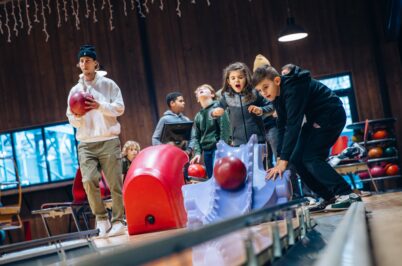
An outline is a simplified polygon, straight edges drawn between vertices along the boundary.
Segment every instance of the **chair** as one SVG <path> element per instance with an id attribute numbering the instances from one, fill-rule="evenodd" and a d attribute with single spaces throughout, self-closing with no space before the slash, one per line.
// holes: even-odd
<path id="1" fill-rule="evenodd" d="M 22 229 L 23 225 L 20 215 L 22 202 L 22 193 L 21 184 L 19 176 L 17 167 L 14 158 L 10 156 L 8 157 L 1 157 L 0 160 L 6 160 L 8 159 L 13 161 L 14 169 L 15 171 L 16 181 L 12 182 L 1 182 L 0 186 L 1 185 L 17 185 L 18 191 L 18 198 L 17 203 L 10 205 L 4 206 L 0 206 L 0 230 L 7 230 Z M 0 199 L 1 197 L 1 189 L 0 191 Z"/>
<path id="2" fill-rule="evenodd" d="M 65 215 L 71 215 L 73 219 L 75 225 L 78 231 L 82 231 L 81 227 L 79 223 L 79 219 L 82 218 L 84 222 L 85 226 L 84 230 L 90 230 L 89 221 L 87 216 L 92 214 L 90 207 L 87 200 L 87 196 L 84 189 L 82 181 L 82 177 L 80 169 L 77 169 L 72 188 L 73 202 L 64 202 L 46 203 L 41 205 L 41 209 L 32 211 L 32 214 L 37 214 L 41 215 L 41 218 L 48 236 L 51 236 L 51 232 L 46 219 L 51 218 L 61 217 Z M 105 206 L 109 212 L 111 207 L 110 190 L 106 182 L 103 173 L 99 184 L 101 192 L 102 198 L 104 200 Z"/>

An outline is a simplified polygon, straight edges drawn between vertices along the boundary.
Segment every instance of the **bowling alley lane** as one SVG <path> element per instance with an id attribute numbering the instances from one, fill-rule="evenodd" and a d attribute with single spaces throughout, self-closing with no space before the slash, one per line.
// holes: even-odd
<path id="1" fill-rule="evenodd" d="M 283 239 L 286 235 L 286 225 L 284 221 L 277 222 L 268 222 L 235 232 L 204 243 L 179 253 L 168 256 L 146 264 L 150 266 L 173 265 L 239 265 L 244 264 L 247 260 L 246 247 L 247 239 L 251 239 L 253 246 L 254 254 L 263 254 L 272 244 L 272 226 L 278 225 L 280 236 Z M 105 239 L 95 239 L 94 244 L 98 250 L 97 254 L 92 254 L 78 257 L 67 261 L 67 264 L 79 264 L 95 257 L 99 254 L 108 254 L 112 255 L 114 251 L 130 246 L 134 248 L 139 245 L 166 237 L 171 237 L 177 234 L 187 231 L 187 229 L 178 229 L 130 236 L 126 235 Z M 265 256 L 256 256 L 259 261 L 267 260 Z M 294 218 L 293 223 L 294 228 L 298 228 L 298 222 Z"/>
<path id="2" fill-rule="evenodd" d="M 251 240 L 254 253 L 259 264 L 264 264 L 267 260 L 268 255 L 272 250 L 272 226 L 278 225 L 280 236 L 283 240 L 286 235 L 286 223 L 280 220 L 276 222 L 267 222 L 234 232 L 174 254 L 150 262 L 146 265 L 152 266 L 169 265 L 241 265 L 247 262 L 248 256 L 246 246 Z M 375 194 L 370 197 L 363 198 L 368 213 L 368 223 L 371 236 L 374 258 L 377 265 L 398 265 L 402 243 L 402 238 L 394 236 L 402 236 L 402 192 Z M 125 235 L 103 239 L 93 238 L 93 248 L 83 252 L 78 249 L 69 251 L 69 255 L 66 261 L 62 261 L 56 257 L 53 261 L 54 265 L 61 263 L 68 265 L 87 265 L 86 262 L 103 255 L 113 257 L 116 252 L 122 249 L 139 247 L 149 242 L 159 241 L 165 238 L 177 236 L 188 231 L 187 229 L 176 229 L 136 235 Z M 345 212 L 331 212 L 311 215 L 317 224 L 314 231 L 319 233 L 321 242 L 326 243 L 330 240 L 331 234 L 343 218 Z M 306 255 L 300 255 L 305 243 L 303 247 L 296 245 L 284 258 L 278 265 L 286 265 L 290 260 L 285 257 L 292 257 L 292 252 L 297 254 L 297 262 L 313 263 L 318 254 L 319 249 Z M 298 228 L 298 222 L 294 218 L 293 223 L 294 228 Z M 309 235 L 310 241 L 315 236 Z M 10 255 L 4 255 L 4 259 Z M 46 265 L 46 261 L 41 261 Z"/>
<path id="3" fill-rule="evenodd" d="M 402 265 L 402 252 L 401 254 L 402 246 L 402 192 L 396 192 L 392 193 L 386 193 L 374 195 L 370 197 L 364 198 L 368 211 L 370 211 L 368 220 L 370 228 L 375 260 L 378 265 L 386 266 L 397 265 Z"/>

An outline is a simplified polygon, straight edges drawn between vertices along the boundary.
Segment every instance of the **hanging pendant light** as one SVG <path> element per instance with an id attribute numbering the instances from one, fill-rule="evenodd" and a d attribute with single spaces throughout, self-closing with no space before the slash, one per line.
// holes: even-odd
<path id="1" fill-rule="evenodd" d="M 280 33 L 278 39 L 278 41 L 283 42 L 288 42 L 297 40 L 302 39 L 308 36 L 308 33 L 300 26 L 295 23 L 295 19 L 294 18 L 291 14 L 288 1 L 287 2 L 287 8 L 288 16 L 286 22 L 286 26 Z"/>

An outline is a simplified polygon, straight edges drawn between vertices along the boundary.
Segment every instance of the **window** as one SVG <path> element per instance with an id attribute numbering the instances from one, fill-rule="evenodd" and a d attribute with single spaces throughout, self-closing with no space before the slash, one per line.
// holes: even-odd
<path id="1" fill-rule="evenodd" d="M 46 142 L 47 160 L 49 168 L 50 176 L 51 181 L 59 181 L 65 179 L 65 177 L 70 177 L 75 175 L 77 168 L 77 151 L 75 143 L 74 132 L 73 128 L 69 124 L 59 125 L 44 128 Z"/>
<path id="2" fill-rule="evenodd" d="M 43 137 L 41 129 L 34 129 L 18 132 L 13 133 L 14 142 L 16 153 L 16 158 L 17 164 L 19 171 L 20 178 L 22 185 L 31 185 L 41 183 L 45 183 L 49 181 L 47 174 L 46 159 L 44 151 L 44 145 Z"/>
<path id="3" fill-rule="evenodd" d="M 28 186 L 73 179 L 78 167 L 77 150 L 73 127 L 67 123 L 61 123 L 63 124 L 49 125 L 4 133 L 0 135 L 0 182 L 15 181 L 16 178 L 12 159 L 15 159 L 22 186 Z"/>
<path id="4" fill-rule="evenodd" d="M 343 103 L 346 113 L 347 118 L 346 125 L 350 124 L 357 121 L 358 119 L 355 100 L 351 77 L 350 73 L 343 73 L 319 78 L 317 79 L 335 92 L 334 93 L 338 95 Z M 363 189 L 363 185 L 358 176 L 359 175 L 354 175 L 354 186 L 349 176 L 344 176 L 345 181 L 353 188 L 355 186 L 359 189 Z M 345 128 L 343 130 L 342 135 L 348 136 L 349 142 L 349 146 L 353 135 L 353 130 Z"/>
<path id="5" fill-rule="evenodd" d="M 0 137 L 0 182 L 11 182 L 16 181 L 16 177 L 15 170 L 13 162 L 13 150 L 12 146 L 11 135 L 9 134 L 1 134 Z M 10 185 L 6 186 L 2 186 L 1 188 L 10 188 L 17 187 L 14 185 Z"/>
<path id="6" fill-rule="evenodd" d="M 323 77 L 319 77 L 317 80 L 324 84 L 332 90 L 338 95 L 343 103 L 346 113 L 347 117 L 346 126 L 358 120 L 357 112 L 354 94 L 351 77 L 350 73 L 342 73 Z M 341 135 L 347 135 L 351 139 L 354 131 L 345 127 Z"/>

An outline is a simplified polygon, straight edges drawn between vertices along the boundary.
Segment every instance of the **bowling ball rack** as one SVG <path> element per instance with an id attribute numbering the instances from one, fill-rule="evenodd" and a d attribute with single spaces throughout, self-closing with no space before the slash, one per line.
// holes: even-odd
<path id="1" fill-rule="evenodd" d="M 365 140 L 357 143 L 364 146 L 369 151 L 377 149 L 384 151 L 392 148 L 392 152 L 381 152 L 377 154 L 378 156 L 366 159 L 367 164 L 370 169 L 377 167 L 383 167 L 390 163 L 397 165 L 401 168 L 399 164 L 400 160 L 399 154 L 397 148 L 397 138 L 395 132 L 395 125 L 396 119 L 392 117 L 388 118 L 376 119 L 353 123 L 346 126 L 349 129 L 354 130 L 354 134 L 363 132 L 367 126 L 367 135 Z M 363 183 L 374 182 L 380 191 L 384 191 L 400 188 L 401 184 L 400 180 L 402 176 L 400 172 L 396 172 L 395 175 L 387 175 L 384 168 L 384 174 L 373 177 L 374 178 L 359 180 Z M 378 130 L 383 130 L 387 132 L 384 138 L 378 139 L 373 137 Z M 371 189 L 369 185 L 366 186 Z"/>

